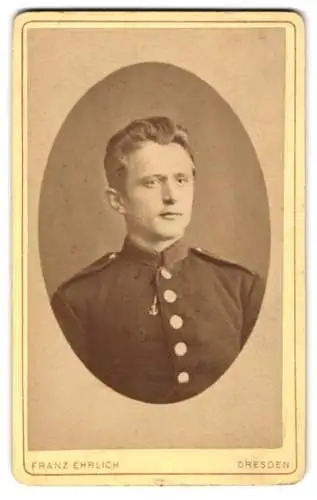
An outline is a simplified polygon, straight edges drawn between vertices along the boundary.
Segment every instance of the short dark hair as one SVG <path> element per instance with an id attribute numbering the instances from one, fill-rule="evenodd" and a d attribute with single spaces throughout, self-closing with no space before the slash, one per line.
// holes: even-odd
<path id="1" fill-rule="evenodd" d="M 167 117 L 148 117 L 150 118 L 138 119 L 133 121 L 124 128 L 111 137 L 107 145 L 104 161 L 104 166 L 107 179 L 109 186 L 116 189 L 122 189 L 127 169 L 127 160 L 129 155 L 139 149 L 146 141 L 152 141 L 162 145 L 172 143 L 176 143 L 183 147 L 193 161 L 194 161 L 193 153 L 189 145 L 187 129 L 177 124 L 171 119 Z"/>

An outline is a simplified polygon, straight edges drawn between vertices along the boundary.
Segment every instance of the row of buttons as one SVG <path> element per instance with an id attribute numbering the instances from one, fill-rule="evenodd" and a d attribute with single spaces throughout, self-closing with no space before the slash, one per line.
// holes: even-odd
<path id="1" fill-rule="evenodd" d="M 173 329 L 177 330 L 183 327 L 183 319 L 178 315 L 172 315 L 169 320 L 170 325 Z M 188 350 L 187 345 L 183 342 L 179 342 L 174 345 L 174 350 L 177 356 L 184 356 Z M 164 291 L 163 296 L 164 300 L 169 303 L 173 303 L 176 301 L 177 297 L 176 293 L 172 290 L 169 289 Z M 178 374 L 177 379 L 179 384 L 188 383 L 189 381 L 189 374 L 184 371 Z M 159 271 L 164 279 L 171 279 L 172 275 L 166 268 L 162 267 Z"/>

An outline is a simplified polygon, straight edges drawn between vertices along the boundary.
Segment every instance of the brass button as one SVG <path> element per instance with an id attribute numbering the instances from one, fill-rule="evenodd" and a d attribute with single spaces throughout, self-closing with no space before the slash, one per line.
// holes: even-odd
<path id="1" fill-rule="evenodd" d="M 172 315 L 174 316 L 171 316 L 169 322 L 172 328 L 177 330 L 181 328 L 183 325 L 183 320 L 180 316 L 176 315 Z"/>
<path id="2" fill-rule="evenodd" d="M 166 268 L 162 267 L 160 270 L 160 272 L 163 278 L 167 279 L 171 279 L 172 275 L 171 274 Z"/>
<path id="3" fill-rule="evenodd" d="M 181 356 L 185 355 L 188 349 L 187 350 L 187 345 L 183 342 L 178 342 L 174 347 L 175 353 L 179 356 Z"/>
<path id="4" fill-rule="evenodd" d="M 165 290 L 163 294 L 164 300 L 169 303 L 172 303 L 176 301 L 177 296 L 175 292 L 171 290 Z"/>
<path id="5" fill-rule="evenodd" d="M 178 381 L 180 384 L 187 383 L 188 383 L 189 379 L 189 374 L 186 372 L 180 372 L 177 377 Z"/>

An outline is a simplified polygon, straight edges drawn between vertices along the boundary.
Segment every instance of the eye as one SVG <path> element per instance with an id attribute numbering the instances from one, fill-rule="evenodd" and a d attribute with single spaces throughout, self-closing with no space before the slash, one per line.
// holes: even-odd
<path id="1" fill-rule="evenodd" d="M 157 187 L 160 183 L 159 179 L 157 178 L 148 178 L 143 180 L 143 185 L 148 188 L 153 188 Z"/>
<path id="2" fill-rule="evenodd" d="M 176 177 L 176 181 L 179 185 L 183 185 L 188 183 L 190 179 L 189 178 L 189 177 L 183 174 L 178 174 Z"/>

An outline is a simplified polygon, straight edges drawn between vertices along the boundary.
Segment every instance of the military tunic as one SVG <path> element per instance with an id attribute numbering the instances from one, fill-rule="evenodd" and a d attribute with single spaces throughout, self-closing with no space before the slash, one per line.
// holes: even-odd
<path id="1" fill-rule="evenodd" d="M 128 397 L 150 403 L 172 403 L 195 396 L 213 384 L 229 367 L 243 347 L 251 332 L 258 315 L 263 295 L 263 279 L 241 266 L 215 257 L 199 249 L 190 248 L 181 240 L 160 254 L 150 253 L 136 246 L 126 239 L 121 251 L 116 254 L 108 254 L 59 287 L 52 299 L 52 307 L 63 332 L 74 351 L 90 371 L 109 387 Z"/>

